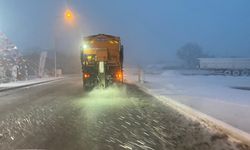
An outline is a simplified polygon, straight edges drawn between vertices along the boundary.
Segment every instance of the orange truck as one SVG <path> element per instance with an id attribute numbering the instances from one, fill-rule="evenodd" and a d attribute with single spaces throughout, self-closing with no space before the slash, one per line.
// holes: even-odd
<path id="1" fill-rule="evenodd" d="M 104 88 L 114 83 L 121 82 L 123 82 L 123 46 L 121 43 L 120 37 L 118 37 L 110 35 L 102 34 L 97 34 L 99 35 L 94 35 L 85 37 L 83 41 L 83 44 L 81 50 L 81 59 L 82 69 L 83 87 L 86 88 L 100 87 Z"/>

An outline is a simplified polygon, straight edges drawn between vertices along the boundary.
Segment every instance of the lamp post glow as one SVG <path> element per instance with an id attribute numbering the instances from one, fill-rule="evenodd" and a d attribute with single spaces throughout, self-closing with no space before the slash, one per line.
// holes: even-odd
<path id="1" fill-rule="evenodd" d="M 74 19 L 75 19 L 73 12 L 69 9 L 67 9 L 64 14 L 64 18 L 66 22 L 71 24 L 74 23 Z"/>

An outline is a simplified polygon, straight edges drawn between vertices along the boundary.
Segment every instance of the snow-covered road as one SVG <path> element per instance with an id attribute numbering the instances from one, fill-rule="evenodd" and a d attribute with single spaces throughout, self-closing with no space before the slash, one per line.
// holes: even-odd
<path id="1" fill-rule="evenodd" d="M 44 84 L 30 88 L 23 88 L 2 92 L 0 96 L 0 149 L 39 149 L 72 150 L 85 149 L 89 150 L 94 149 L 98 150 L 123 149 L 154 150 L 193 150 L 197 149 L 202 150 L 219 150 L 224 149 L 249 150 L 249 146 L 244 144 L 239 141 L 234 141 L 226 134 L 216 130 L 211 130 L 202 124 L 185 117 L 175 110 L 168 106 L 164 105 L 151 96 L 143 92 L 134 85 L 124 85 L 111 87 L 105 90 L 97 89 L 87 92 L 82 89 L 81 76 L 77 77 L 66 77 L 61 80 Z"/>

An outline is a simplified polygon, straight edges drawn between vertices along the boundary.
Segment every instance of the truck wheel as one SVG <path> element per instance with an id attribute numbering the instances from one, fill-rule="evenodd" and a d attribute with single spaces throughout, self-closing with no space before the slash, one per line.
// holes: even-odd
<path id="1" fill-rule="evenodd" d="M 231 71 L 229 70 L 225 70 L 224 73 L 225 76 L 230 76 L 231 75 Z"/>
<path id="2" fill-rule="evenodd" d="M 90 92 L 93 88 L 94 87 L 88 86 L 83 86 L 83 90 L 88 92 L 89 90 Z"/>
<path id="3" fill-rule="evenodd" d="M 87 84 L 83 82 L 83 90 L 86 91 L 90 91 L 92 88 L 90 84 Z"/>
<path id="4" fill-rule="evenodd" d="M 243 70 L 241 73 L 242 76 L 248 76 L 249 75 L 249 71 L 247 70 Z"/>
<path id="5" fill-rule="evenodd" d="M 240 71 L 238 70 L 234 70 L 232 73 L 233 76 L 239 76 L 240 75 Z"/>

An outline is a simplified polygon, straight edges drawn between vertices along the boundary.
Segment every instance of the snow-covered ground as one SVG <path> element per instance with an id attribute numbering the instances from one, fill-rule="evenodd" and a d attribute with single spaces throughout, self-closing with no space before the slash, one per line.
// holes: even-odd
<path id="1" fill-rule="evenodd" d="M 224 76 L 190 75 L 183 75 L 180 70 L 169 70 L 163 72 L 159 74 L 144 74 L 144 79 L 146 82 L 142 85 L 152 92 L 158 95 L 166 97 L 186 105 L 194 109 L 211 116 L 217 119 L 229 124 L 246 132 L 250 133 L 250 90 L 242 90 L 231 88 L 234 87 L 250 87 L 250 77 L 228 77 Z M 136 72 L 138 71 L 134 70 L 127 73 L 127 80 L 132 81 L 137 81 Z"/>
<path id="2" fill-rule="evenodd" d="M 39 83 L 47 82 L 48 81 L 52 81 L 57 79 L 61 79 L 59 78 L 51 77 L 48 77 L 44 78 L 39 78 L 25 81 L 21 81 L 6 83 L 0 83 L 0 90 L 12 88 L 19 87 L 28 86 L 26 85 L 31 85 Z"/>

